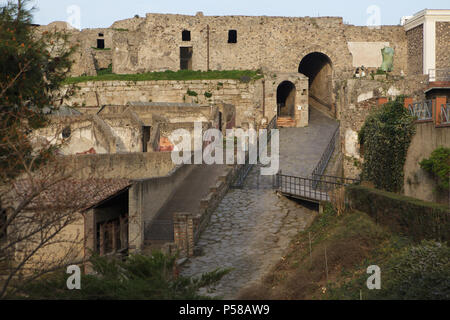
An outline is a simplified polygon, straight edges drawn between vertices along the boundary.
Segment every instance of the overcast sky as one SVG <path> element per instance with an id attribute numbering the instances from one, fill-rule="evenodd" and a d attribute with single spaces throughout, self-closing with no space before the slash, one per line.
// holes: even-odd
<path id="1" fill-rule="evenodd" d="M 42 24 L 47 24 L 54 21 L 73 21 L 74 12 L 80 12 L 78 21 L 81 28 L 109 27 L 115 21 L 132 17 L 137 14 L 142 17 L 147 13 L 172 13 L 193 15 L 200 10 L 206 15 L 244 15 L 291 16 L 298 17 L 309 16 L 313 17 L 322 16 L 338 16 L 343 17 L 345 22 L 357 25 L 367 25 L 368 22 L 380 21 L 382 25 L 398 25 L 401 17 L 411 15 L 423 9 L 450 9 L 450 1 L 445 0 L 328 0 L 217 0 L 32 0 L 38 9 L 35 13 L 35 23 Z M 0 4 L 5 2 L 7 0 L 0 0 Z M 380 18 L 377 20 L 378 12 Z"/>

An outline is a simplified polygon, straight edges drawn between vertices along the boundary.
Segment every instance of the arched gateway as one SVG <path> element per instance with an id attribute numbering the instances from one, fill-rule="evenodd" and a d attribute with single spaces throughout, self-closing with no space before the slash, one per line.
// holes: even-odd
<path id="1" fill-rule="evenodd" d="M 298 71 L 309 78 L 309 105 L 329 112 L 333 112 L 333 106 L 332 69 L 332 61 L 328 56 L 320 52 L 312 52 L 303 58 L 300 63 Z"/>

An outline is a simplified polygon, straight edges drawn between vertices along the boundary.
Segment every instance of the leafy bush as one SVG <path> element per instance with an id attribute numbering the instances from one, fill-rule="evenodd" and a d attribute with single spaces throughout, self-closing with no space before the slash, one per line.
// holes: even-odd
<path id="1" fill-rule="evenodd" d="M 199 96 L 198 95 L 198 93 L 194 91 L 188 90 L 187 92 L 188 96 L 195 97 Z"/>
<path id="2" fill-rule="evenodd" d="M 408 149 L 415 131 L 414 119 L 403 105 L 402 96 L 393 101 L 389 102 L 373 112 L 366 120 L 359 134 L 359 143 L 364 146 L 364 160 L 362 174 L 362 178 L 367 181 L 373 182 L 376 188 L 394 192 L 400 192 L 403 187 L 404 174 L 403 169 Z"/>
<path id="3" fill-rule="evenodd" d="M 441 147 L 432 152 L 430 159 L 424 159 L 420 164 L 421 168 L 428 172 L 438 179 L 438 189 L 441 191 L 449 191 L 450 169 L 450 148 Z"/>
<path id="4" fill-rule="evenodd" d="M 151 256 L 134 255 L 129 257 L 124 261 L 115 260 L 97 256 L 92 258 L 93 274 L 81 276 L 81 290 L 68 290 L 66 284 L 68 275 L 63 272 L 56 273 L 19 289 L 19 294 L 12 298 L 37 299 L 65 299 L 98 300 L 173 300 L 184 299 L 188 300 L 208 298 L 197 294 L 199 288 L 208 287 L 221 279 L 230 270 L 216 270 L 199 278 L 176 277 L 174 270 L 176 260 L 175 256 L 169 256 L 156 252 Z"/>
<path id="5" fill-rule="evenodd" d="M 447 206 L 424 201 L 384 191 L 361 186 L 352 185 L 347 187 L 347 196 L 352 208 L 369 214 L 378 223 L 385 225 L 395 232 L 407 235 L 417 241 L 428 239 L 446 241 L 450 240 L 450 213 Z"/>
<path id="6" fill-rule="evenodd" d="M 425 300 L 450 300 L 450 248 L 444 242 L 443 244 L 429 241 L 424 241 L 420 245 L 406 248 L 392 258 L 382 270 L 384 270 L 382 277 L 382 289 L 378 292 L 373 292 L 373 298 L 414 300 L 418 299 Z"/>

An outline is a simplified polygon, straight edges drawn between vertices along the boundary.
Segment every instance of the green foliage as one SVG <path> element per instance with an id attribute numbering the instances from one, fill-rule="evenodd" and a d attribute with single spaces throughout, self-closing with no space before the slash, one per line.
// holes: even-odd
<path id="1" fill-rule="evenodd" d="M 188 90 L 187 92 L 188 96 L 197 97 L 198 95 L 198 93 L 194 91 Z"/>
<path id="2" fill-rule="evenodd" d="M 100 51 L 109 51 L 112 49 L 110 48 L 103 48 L 91 47 L 92 49 Z"/>
<path id="3" fill-rule="evenodd" d="M 74 77 L 66 79 L 65 83 L 68 84 L 80 83 L 90 81 L 147 81 L 170 80 L 186 81 L 189 80 L 207 80 L 230 79 L 238 80 L 242 81 L 243 79 L 248 81 L 262 79 L 263 75 L 257 71 L 243 70 L 217 71 L 204 71 L 181 70 L 176 72 L 171 71 L 159 72 L 152 72 L 140 74 L 114 74 L 91 76 L 86 76 Z"/>
<path id="4" fill-rule="evenodd" d="M 210 92 L 205 92 L 204 95 L 206 98 L 210 98 L 214 95 Z"/>
<path id="5" fill-rule="evenodd" d="M 97 72 L 97 73 L 99 76 L 111 74 L 113 73 L 112 70 L 112 65 L 111 63 L 108 67 L 108 68 L 103 69 L 99 69 Z"/>
<path id="6" fill-rule="evenodd" d="M 373 182 L 376 188 L 394 192 L 400 192 L 403 187 L 404 174 L 403 169 L 408 149 L 415 131 L 414 119 L 403 105 L 402 97 L 389 102 L 373 112 L 366 120 L 359 134 L 359 143 L 364 146 L 364 160 L 362 174 L 362 179 Z"/>
<path id="7" fill-rule="evenodd" d="M 129 30 L 130 29 L 120 28 L 113 28 L 114 31 L 121 32 L 128 32 Z"/>
<path id="8" fill-rule="evenodd" d="M 352 185 L 347 187 L 347 195 L 352 207 L 357 210 L 365 212 L 375 219 L 379 223 L 389 227 L 392 231 L 409 236 L 417 241 L 428 239 L 446 241 L 450 240 L 450 213 L 447 206 L 424 201 L 384 191 L 361 186 Z"/>
<path id="9" fill-rule="evenodd" d="M 122 261 L 97 256 L 92 258 L 93 273 L 89 275 L 82 275 L 81 282 L 81 290 L 67 290 L 66 281 L 68 275 L 63 272 L 57 273 L 21 288 L 15 298 L 20 297 L 28 299 L 67 299 L 98 300 L 185 300 L 208 299 L 197 293 L 200 288 L 212 286 L 231 270 L 218 270 L 205 274 L 199 278 L 177 277 L 174 273 L 176 258 L 156 251 L 152 256 L 133 255 Z"/>
<path id="10" fill-rule="evenodd" d="M 421 168 L 433 175 L 438 181 L 438 187 L 440 191 L 449 191 L 450 169 L 450 148 L 441 147 L 432 152 L 430 159 L 424 159 L 420 164 Z"/>
<path id="11" fill-rule="evenodd" d="M 378 298 L 394 300 L 400 299 L 411 300 L 421 299 L 422 300 L 446 300 L 450 299 L 450 247 L 445 243 L 442 244 L 430 241 L 424 241 L 419 245 L 407 248 L 402 250 L 391 259 L 382 270 L 384 271 L 383 278 L 382 290 L 378 292 L 373 292 L 373 298 Z"/>

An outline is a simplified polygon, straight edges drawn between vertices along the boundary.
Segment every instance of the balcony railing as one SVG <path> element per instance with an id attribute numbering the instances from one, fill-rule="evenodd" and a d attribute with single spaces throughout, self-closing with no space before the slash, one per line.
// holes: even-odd
<path id="1" fill-rule="evenodd" d="M 420 121 L 431 120 L 433 119 L 433 101 L 431 100 L 426 100 L 426 101 L 415 103 L 410 104 L 408 108 L 409 108 L 410 114 L 415 117 Z"/>
<path id="2" fill-rule="evenodd" d="M 441 124 L 446 124 L 444 125 L 450 124 L 450 102 L 449 104 L 441 105 L 441 109 L 440 116 Z"/>
<path id="3" fill-rule="evenodd" d="M 450 68 L 445 68 L 447 69 L 430 69 L 429 72 L 429 81 L 431 82 L 450 81 Z"/>

